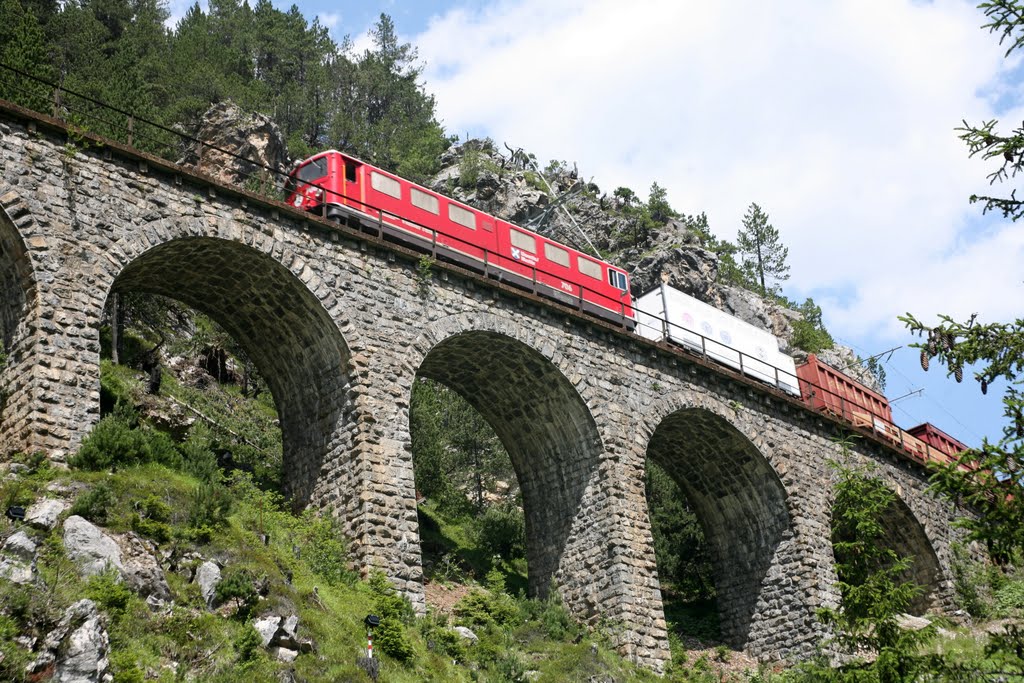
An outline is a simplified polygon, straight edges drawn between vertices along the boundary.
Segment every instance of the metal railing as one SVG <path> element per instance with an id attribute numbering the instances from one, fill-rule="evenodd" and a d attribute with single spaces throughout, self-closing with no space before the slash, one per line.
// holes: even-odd
<path id="1" fill-rule="evenodd" d="M 279 202 L 284 198 L 280 191 L 289 175 L 267 165 L 174 129 L 0 62 L 0 69 L 18 77 L 4 83 L 0 96 L 19 106 L 38 112 L 44 102 L 49 104 L 50 116 L 66 125 L 71 139 L 76 134 L 88 134 L 118 142 L 173 163 L 190 149 L 200 160 L 204 151 L 210 150 L 256 169 L 248 173 L 233 169 L 244 181 L 235 188 Z M 465 257 L 481 261 L 480 271 L 486 276 L 506 275 L 510 283 L 527 289 L 532 293 L 564 303 L 571 297 L 576 309 L 583 311 L 589 302 L 615 315 L 603 317 L 629 330 L 635 321 L 636 308 L 625 300 L 627 292 L 617 301 L 598 291 L 573 282 L 579 293 L 572 297 L 543 281 L 539 275 L 562 280 L 560 274 L 517 262 L 515 269 L 502 266 L 509 258 L 454 235 L 415 222 L 381 208 L 321 188 L 326 194 L 317 213 L 327 219 L 330 207 L 347 205 L 352 212 L 349 216 L 364 226 L 376 219 L 377 237 L 384 238 L 387 228 L 402 231 L 403 246 L 418 245 L 434 258 L 445 257 L 444 250 L 453 250 Z M 671 344 L 676 348 L 728 367 L 719 354 L 709 351 L 709 342 L 737 354 L 739 374 L 775 387 L 799 399 L 811 409 L 825 412 L 856 427 L 868 429 L 921 463 L 951 461 L 952 457 L 907 433 L 887 419 L 839 394 L 772 365 L 771 382 L 752 370 L 766 362 L 655 315 L 647 314 L 663 323 L 666 341 L 671 341 L 670 325 L 700 338 L 699 350 L 688 345 Z M 838 399 L 839 413 L 832 408 L 838 402 L 815 400 L 819 395 L 830 395 Z M 267 178 L 276 178 L 274 197 L 266 193 Z M 429 240 L 402 226 L 403 222 L 429 234 Z M 327 201 L 326 193 L 335 194 L 336 203 Z M 482 251 L 483 259 L 476 259 L 471 251 Z M 871 417 L 866 425 L 861 410 Z M 589 293 L 599 301 L 588 300 L 585 293 Z M 795 394 L 784 387 L 796 388 Z M 529 270 L 528 276 L 518 269 Z"/>

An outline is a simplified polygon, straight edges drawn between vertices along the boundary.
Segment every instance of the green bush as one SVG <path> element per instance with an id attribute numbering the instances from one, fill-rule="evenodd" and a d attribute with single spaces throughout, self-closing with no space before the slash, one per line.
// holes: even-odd
<path id="1" fill-rule="evenodd" d="M 460 623 L 472 626 L 503 625 L 511 623 L 518 617 L 518 611 L 512 598 L 506 594 L 485 591 L 477 589 L 470 592 L 457 603 L 454 609 L 455 615 L 459 617 Z"/>
<path id="2" fill-rule="evenodd" d="M 478 545 L 489 554 L 502 556 L 507 559 L 524 556 L 525 550 L 525 520 L 523 512 L 518 508 L 512 505 L 488 507 L 482 516 L 477 520 L 478 530 Z"/>
<path id="3" fill-rule="evenodd" d="M 191 429 L 188 437 L 179 447 L 183 462 L 182 468 L 186 472 L 205 482 L 220 482 L 221 474 L 216 455 L 212 448 L 209 429 L 200 422 L 196 422 Z"/>
<path id="4" fill-rule="evenodd" d="M 172 529 L 168 524 L 150 519 L 141 517 L 137 514 L 133 514 L 131 518 L 130 525 L 133 531 L 158 543 L 166 543 L 172 538 Z"/>
<path id="5" fill-rule="evenodd" d="M 230 567 L 225 570 L 220 582 L 215 587 L 215 598 L 220 603 L 225 603 L 233 600 L 240 615 L 245 617 L 255 604 L 258 596 L 255 586 L 255 577 L 249 569 L 238 567 Z"/>
<path id="6" fill-rule="evenodd" d="M 100 482 L 91 489 L 79 495 L 70 509 L 70 515 L 77 515 L 101 525 L 106 524 L 109 512 L 114 504 L 114 498 L 112 488 L 105 482 Z"/>
<path id="7" fill-rule="evenodd" d="M 130 650 L 113 650 L 110 654 L 110 661 L 113 672 L 113 679 L 112 683 L 142 683 L 146 680 L 144 671 L 140 669 L 134 660 L 136 653 Z"/>
<path id="8" fill-rule="evenodd" d="M 116 615 L 124 613 L 134 595 L 131 589 L 122 582 L 116 570 L 108 570 L 91 577 L 87 583 L 85 592 L 87 597 L 91 599 L 109 613 Z"/>
<path id="9" fill-rule="evenodd" d="M 239 661 L 246 662 L 257 661 L 262 654 L 262 638 L 252 624 L 246 624 L 236 638 L 234 642 L 235 649 L 238 655 Z"/>
<path id="10" fill-rule="evenodd" d="M 413 612 L 408 600 L 397 594 L 387 578 L 382 572 L 374 571 L 369 578 L 370 587 L 374 595 L 374 608 L 380 619 L 380 624 L 374 632 L 375 646 L 382 652 L 401 662 L 407 662 L 414 654 L 411 642 L 405 630 L 405 624 L 412 622 Z"/>
<path id="11" fill-rule="evenodd" d="M 347 567 L 347 554 L 340 533 L 330 518 L 316 518 L 312 510 L 308 509 L 303 515 L 302 522 L 305 527 L 303 555 L 311 570 L 332 586 L 344 583 L 352 583 L 356 577 Z"/>
<path id="12" fill-rule="evenodd" d="M 1008 616 L 1014 615 L 1024 609 L 1024 580 L 1009 580 L 1001 586 L 995 592 L 995 599 L 997 612 L 1001 615 Z"/>
<path id="13" fill-rule="evenodd" d="M 230 491 L 222 484 L 206 482 L 196 487 L 188 499 L 187 520 L 190 527 L 199 528 L 206 526 L 216 528 L 223 526 L 226 522 L 232 506 Z"/>
<path id="14" fill-rule="evenodd" d="M 131 410 L 119 404 L 115 413 L 101 419 L 84 440 L 78 453 L 68 460 L 72 467 L 89 470 L 104 470 L 151 462 L 157 462 L 176 469 L 182 469 L 182 458 L 171 438 L 162 432 L 146 428 L 137 428 L 137 418 Z"/>

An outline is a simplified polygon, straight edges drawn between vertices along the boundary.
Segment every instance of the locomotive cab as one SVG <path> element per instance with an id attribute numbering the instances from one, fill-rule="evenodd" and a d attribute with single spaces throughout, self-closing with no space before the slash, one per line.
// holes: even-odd
<path id="1" fill-rule="evenodd" d="M 285 186 L 286 202 L 300 209 L 313 212 L 320 212 L 326 208 L 325 214 L 332 218 L 339 218 L 343 213 L 336 207 L 348 205 L 357 208 L 361 205 L 362 193 L 360 187 L 360 163 L 336 151 L 332 150 L 306 160 L 293 170 Z"/>

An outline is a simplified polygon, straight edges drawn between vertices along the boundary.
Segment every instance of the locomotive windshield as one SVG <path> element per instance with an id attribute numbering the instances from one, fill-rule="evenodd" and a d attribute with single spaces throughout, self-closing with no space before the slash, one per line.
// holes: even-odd
<path id="1" fill-rule="evenodd" d="M 297 182 L 310 182 L 326 176 L 328 171 L 328 162 L 327 157 L 322 157 L 302 165 L 293 172 L 288 181 L 285 188 L 286 193 L 290 194 L 296 191 Z"/>

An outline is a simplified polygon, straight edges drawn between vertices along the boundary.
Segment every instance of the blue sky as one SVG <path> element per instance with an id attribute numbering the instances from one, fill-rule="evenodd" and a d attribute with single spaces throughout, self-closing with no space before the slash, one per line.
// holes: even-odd
<path id="1" fill-rule="evenodd" d="M 644 196 L 653 181 L 665 187 L 675 209 L 690 213 L 705 211 L 716 234 L 733 240 L 747 206 L 756 201 L 768 214 L 790 250 L 791 277 L 784 290 L 793 300 L 811 296 L 823 307 L 826 324 L 835 337 L 866 356 L 903 344 L 886 365 L 889 397 L 925 389 L 894 404 L 894 419 L 905 427 L 928 421 L 971 445 L 1001 435 L 1002 409 L 997 386 L 983 397 L 972 379 L 958 386 L 935 368 L 924 374 L 897 315 L 910 311 L 929 321 L 938 312 L 990 321 L 1019 318 L 1024 297 L 1024 225 L 1012 225 L 967 203 L 971 193 L 987 193 L 990 164 L 968 157 L 954 130 L 964 120 L 1024 121 L 1020 58 L 1005 59 L 996 38 L 979 28 L 985 19 L 972 3 L 949 0 L 788 0 L 784 3 L 743 0 L 725 3 L 686 0 L 510 0 L 491 2 L 329 2 L 305 0 L 297 4 L 308 18 L 319 17 L 337 39 L 350 36 L 358 53 L 367 44 L 366 31 L 382 11 L 391 15 L 402 38 L 419 48 L 425 89 L 436 95 L 439 115 L 449 134 L 491 137 L 535 153 L 540 160 L 567 159 L 607 191 L 624 184 Z M 181 15 L 186 5 L 171 3 L 172 12 Z"/>

